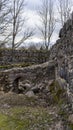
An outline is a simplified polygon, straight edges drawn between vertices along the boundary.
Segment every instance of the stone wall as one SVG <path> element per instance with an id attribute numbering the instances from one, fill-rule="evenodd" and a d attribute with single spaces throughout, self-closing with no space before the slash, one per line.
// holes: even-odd
<path id="1" fill-rule="evenodd" d="M 37 68 L 39 69 L 30 69 L 28 68 L 30 67 L 24 69 L 24 68 L 17 69 L 14 71 L 13 69 L 6 72 L 9 72 L 8 75 L 10 74 L 14 72 L 13 76 L 14 78 L 16 74 L 14 73 L 17 73 L 18 76 L 18 72 L 20 72 L 25 75 L 24 79 L 26 76 L 28 80 L 29 77 L 35 81 L 35 77 L 38 77 L 36 78 L 37 80 L 39 76 L 40 77 L 40 81 L 41 80 L 46 78 L 42 78 L 46 76 L 46 71 L 48 74 L 48 80 L 51 76 L 51 79 L 53 79 L 57 77 L 57 78 L 60 77 L 66 80 L 69 85 L 69 86 L 72 92 L 73 88 L 73 19 L 69 19 L 64 25 L 62 29 L 61 29 L 59 34 L 59 38 L 56 43 L 51 49 L 50 52 L 50 59 L 49 56 L 49 51 L 44 51 L 46 50 L 42 51 L 43 50 L 39 51 L 33 50 L 34 51 L 26 50 L 18 50 L 14 51 L 15 54 L 14 59 L 14 63 L 20 63 L 24 62 L 28 63 L 26 62 L 33 63 L 42 63 L 49 60 L 49 63 L 52 59 L 53 63 L 53 64 L 57 63 L 55 67 L 57 67 L 53 69 L 52 68 L 52 63 L 50 67 L 48 62 L 49 71 L 45 69 L 40 69 L 42 68 L 42 64 L 39 68 L 39 64 Z M 7 63 L 11 64 L 12 63 L 11 60 L 11 50 L 7 50 L 8 49 L 4 50 L 1 50 L 0 53 L 1 51 L 0 58 L 0 63 L 3 64 L 9 64 Z M 56 74 L 54 74 L 55 69 L 56 69 Z M 5 71 L 0 74 L 4 73 L 5 75 Z M 32 72 L 30 71 L 32 70 Z M 3 75 L 2 77 L 4 77 Z M 6 79 L 5 77 L 4 79 Z"/>
<path id="2" fill-rule="evenodd" d="M 73 55 L 73 19 L 69 19 L 64 25 L 62 29 L 60 30 L 59 35 L 59 39 L 57 40 L 55 45 L 51 48 L 51 52 L 50 59 L 52 59 L 56 58 L 60 60 L 60 58 L 67 56 L 68 57 Z"/>
<path id="3" fill-rule="evenodd" d="M 13 62 L 17 64 L 17 63 L 21 63 L 25 62 L 26 63 L 30 63 L 35 64 L 36 62 L 36 64 L 45 62 L 49 60 L 49 51 L 43 50 L 32 50 L 26 49 L 22 49 L 20 50 L 16 50 L 14 51 L 14 55 Z M 12 51 L 9 49 L 0 49 L 0 64 L 4 65 L 7 64 L 11 64 L 12 62 L 11 58 L 12 60 Z"/>
<path id="4" fill-rule="evenodd" d="M 46 79 L 49 83 L 50 80 L 54 80 L 55 78 L 55 65 L 53 61 L 49 61 L 51 62 L 47 62 L 39 65 L 34 65 L 30 67 L 18 68 L 9 69 L 9 70 L 0 71 L 0 90 L 9 91 L 15 87 L 16 84 L 18 88 L 18 83 L 20 79 L 24 81 L 24 83 L 27 79 L 32 85 L 33 87 L 33 85 L 35 86 L 37 84 L 41 84 L 39 83 L 45 82 Z"/>
<path id="5" fill-rule="evenodd" d="M 50 59 L 55 60 L 56 60 L 56 61 L 58 65 L 57 72 L 58 70 L 58 75 L 65 79 L 69 85 L 71 92 L 73 92 L 73 20 L 72 18 L 70 19 L 65 23 L 63 27 L 60 31 L 59 36 L 59 38 L 54 46 L 52 47 L 50 53 L 51 51 L 50 55 Z"/>

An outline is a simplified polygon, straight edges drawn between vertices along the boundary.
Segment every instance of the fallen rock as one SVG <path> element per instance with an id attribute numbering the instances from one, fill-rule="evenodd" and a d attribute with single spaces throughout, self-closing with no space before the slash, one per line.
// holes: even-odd
<path id="1" fill-rule="evenodd" d="M 31 84 L 27 83 L 23 84 L 22 82 L 19 82 L 19 88 L 18 86 L 19 90 L 25 91 L 26 90 L 30 90 L 31 86 Z"/>
<path id="2" fill-rule="evenodd" d="M 69 122 L 73 124 L 73 114 L 68 116 L 70 117 L 68 118 Z"/>
<path id="3" fill-rule="evenodd" d="M 30 98 L 31 97 L 35 97 L 35 95 L 33 91 L 29 91 L 24 95 Z"/>
<path id="4" fill-rule="evenodd" d="M 7 109 L 10 108 L 10 105 L 6 104 L 5 103 L 2 107 Z"/>
<path id="5" fill-rule="evenodd" d="M 24 84 L 29 83 L 27 84 L 31 84 L 30 80 L 23 80 L 22 83 Z"/>
<path id="6" fill-rule="evenodd" d="M 61 121 L 59 121 L 55 126 L 54 130 L 64 130 L 63 122 Z"/>
<path id="7" fill-rule="evenodd" d="M 25 83 L 24 86 L 24 88 L 29 89 L 31 88 L 31 84 L 27 83 Z"/>

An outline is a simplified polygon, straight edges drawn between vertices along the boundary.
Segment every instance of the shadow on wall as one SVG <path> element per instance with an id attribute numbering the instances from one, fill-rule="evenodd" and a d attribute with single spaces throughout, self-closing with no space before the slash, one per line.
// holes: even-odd
<path id="1" fill-rule="evenodd" d="M 61 67 L 59 71 L 59 76 L 64 79 L 68 82 L 68 78 L 67 69 L 65 67 Z"/>
<path id="2" fill-rule="evenodd" d="M 23 77 L 19 76 L 13 81 L 13 84 L 12 91 L 16 93 L 21 93 L 18 86 L 19 86 L 19 80 Z"/>

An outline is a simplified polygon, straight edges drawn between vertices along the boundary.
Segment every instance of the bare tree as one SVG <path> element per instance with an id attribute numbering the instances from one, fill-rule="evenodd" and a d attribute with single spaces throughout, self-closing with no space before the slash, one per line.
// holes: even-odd
<path id="1" fill-rule="evenodd" d="M 41 25 L 42 26 L 38 27 L 40 31 L 44 41 L 44 46 L 45 44 L 46 49 L 48 49 L 50 44 L 50 40 L 54 31 L 55 27 L 55 23 L 54 10 L 53 11 L 54 7 L 53 0 L 42 0 L 41 3 L 41 4 L 40 8 L 38 12 L 39 12 L 39 14 Z"/>
<path id="2" fill-rule="evenodd" d="M 28 28 L 26 28 L 26 19 L 24 14 L 25 0 L 13 0 L 13 3 L 11 5 L 11 16 L 10 16 L 12 19 L 11 18 L 12 22 L 11 21 L 10 26 L 12 26 L 12 31 L 10 35 L 11 37 L 12 35 L 12 40 L 11 38 L 12 42 L 12 49 L 14 49 L 18 47 L 26 40 L 30 38 L 33 34 L 33 30 L 32 30 Z M 20 37 L 19 40 L 18 39 L 17 41 L 18 37 Z M 24 25 L 25 23 L 25 27 Z"/>
<path id="3" fill-rule="evenodd" d="M 58 0 L 58 4 L 57 8 L 58 6 L 58 11 L 60 15 L 61 26 L 62 25 L 63 26 L 66 21 L 70 18 L 70 14 L 72 5 L 72 1 L 70 0 Z"/>
<path id="4" fill-rule="evenodd" d="M 6 42 L 6 38 L 7 39 L 4 35 L 6 29 L 8 25 L 8 19 L 7 21 L 8 18 L 9 10 L 7 6 L 8 2 L 8 0 L 0 0 L 0 47 L 4 46 Z"/>
<path id="5" fill-rule="evenodd" d="M 14 58 L 13 59 L 14 55 L 14 50 L 19 47 L 23 42 L 24 44 L 24 41 L 32 37 L 34 33 L 34 29 L 29 29 L 29 27 L 27 27 L 27 25 L 26 18 L 24 10 L 26 5 L 25 0 L 9 0 L 8 8 L 10 12 L 9 11 L 8 18 L 8 25 L 5 31 L 5 36 L 9 46 L 11 46 L 12 50 L 12 61 Z"/>

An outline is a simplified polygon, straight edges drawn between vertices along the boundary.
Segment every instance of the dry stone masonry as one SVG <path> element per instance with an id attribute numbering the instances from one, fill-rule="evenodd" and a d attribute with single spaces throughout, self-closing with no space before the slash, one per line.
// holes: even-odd
<path id="1" fill-rule="evenodd" d="M 27 61 L 31 63 L 31 62 L 40 63 L 44 62 L 49 59 L 49 61 L 46 69 L 42 69 L 43 64 L 42 66 L 41 64 L 39 68 L 39 65 L 35 67 L 34 65 L 33 69 L 34 68 L 33 70 L 32 67 L 21 68 L 12 69 L 1 72 L 0 73 L 1 75 L 5 75 L 0 77 L 3 77 L 6 81 L 7 79 L 6 77 L 8 76 L 8 77 L 9 85 L 11 81 L 11 85 L 13 86 L 16 81 L 18 83 L 19 80 L 21 76 L 19 75 L 24 75 L 23 77 L 28 80 L 28 79 L 33 80 L 34 83 L 36 79 L 38 81 L 39 81 L 38 79 L 40 76 L 40 81 L 45 80 L 47 77 L 45 77 L 47 73 L 48 74 L 48 80 L 49 82 L 50 78 L 52 79 L 58 79 L 60 77 L 65 80 L 66 80 L 67 84 L 69 84 L 70 89 L 71 93 L 73 89 L 73 20 L 71 17 L 64 25 L 62 29 L 61 29 L 59 34 L 59 38 L 54 46 L 51 48 L 50 53 L 50 59 L 49 56 L 48 52 L 46 53 L 45 51 L 42 53 L 36 51 L 32 51 L 16 50 L 15 53 L 14 62 L 18 63 L 23 61 L 27 62 Z M 1 53 L 0 61 L 1 63 L 4 62 L 3 64 L 7 62 L 7 63 L 11 63 L 10 59 L 11 53 L 11 51 L 9 50 L 3 50 Z M 9 75 L 11 75 L 11 78 L 12 80 L 9 81 L 9 77 L 10 77 Z M 2 78 L 1 82 L 2 84 L 2 80 L 3 80 Z M 49 69 L 49 70 L 47 69 L 48 67 Z M 15 82 L 14 82 L 13 81 L 15 80 Z M 40 53 L 40 57 L 39 55 Z M 16 77 L 17 75 L 17 79 Z"/>
<path id="2" fill-rule="evenodd" d="M 36 85 L 36 83 L 38 84 L 46 80 L 49 80 L 47 81 L 54 79 L 55 79 L 55 65 L 51 60 L 49 63 L 47 62 L 40 65 L 34 65 L 30 67 L 19 68 L 15 68 L 7 70 L 1 71 L 0 74 L 0 78 L 1 76 L 0 81 L 1 90 L 6 91 L 4 92 L 12 90 L 13 91 L 18 91 L 19 81 L 20 80 L 22 80 L 26 83 L 28 83 L 24 81 L 28 81 L 34 85 Z M 29 87 L 28 85 L 27 88 Z"/>
<path id="3" fill-rule="evenodd" d="M 16 64 L 20 63 L 24 63 L 35 64 L 43 63 L 49 60 L 49 51 L 43 50 L 34 50 L 24 49 L 14 50 L 14 54 L 13 61 L 12 63 L 12 50 L 10 49 L 5 49 L 7 48 L 3 49 L 0 49 L 0 65 L 6 65 L 14 63 Z"/>
<path id="4" fill-rule="evenodd" d="M 59 34 L 59 38 L 56 43 L 52 48 L 51 50 L 50 59 L 58 61 L 57 62 L 58 66 L 57 70 L 58 68 L 58 74 L 63 78 L 73 87 L 73 82 L 72 84 L 73 80 L 72 82 L 73 78 L 73 20 L 71 17 L 64 25 L 62 29 L 61 29 Z"/>

